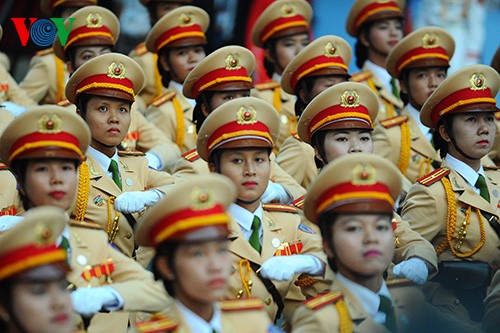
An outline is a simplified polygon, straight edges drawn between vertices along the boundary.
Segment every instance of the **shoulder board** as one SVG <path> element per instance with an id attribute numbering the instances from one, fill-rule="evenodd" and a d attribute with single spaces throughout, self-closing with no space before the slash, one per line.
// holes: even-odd
<path id="1" fill-rule="evenodd" d="M 304 302 L 304 305 L 311 310 L 316 310 L 321 308 L 325 306 L 325 305 L 332 304 L 336 303 L 337 301 L 343 298 L 343 294 L 336 292 L 326 292 L 328 293 L 319 294 L 316 296 Z"/>
<path id="2" fill-rule="evenodd" d="M 285 204 L 275 203 L 267 203 L 262 205 L 263 209 L 267 211 L 278 211 L 292 213 L 296 214 L 298 213 L 297 209 L 293 206 Z"/>
<path id="3" fill-rule="evenodd" d="M 483 169 L 488 170 L 499 170 L 500 168 L 500 166 L 492 165 L 483 165 Z M 1 167 L 0 165 L 0 169 L 1 171 Z"/>
<path id="4" fill-rule="evenodd" d="M 8 168 L 4 163 L 0 162 L 0 170 L 8 170 Z"/>
<path id="5" fill-rule="evenodd" d="M 136 54 L 140 56 L 143 55 L 148 52 L 147 48 L 146 47 L 145 42 L 142 42 L 133 49 L 133 50 Z"/>
<path id="6" fill-rule="evenodd" d="M 380 121 L 380 124 L 385 128 L 390 128 L 401 124 L 407 122 L 409 118 L 406 116 L 403 115 L 399 115 L 397 116 L 385 119 Z"/>
<path id="7" fill-rule="evenodd" d="M 356 82 L 361 82 L 366 80 L 372 77 L 373 75 L 372 73 L 368 72 L 359 72 L 352 75 L 350 80 Z"/>
<path id="8" fill-rule="evenodd" d="M 293 137 L 299 141 L 302 142 L 302 141 L 297 132 L 293 132 L 295 133 L 292 133 L 292 137 Z"/>
<path id="9" fill-rule="evenodd" d="M 277 88 L 281 86 L 279 82 L 273 81 L 268 81 L 268 82 L 257 84 L 254 85 L 255 89 L 259 90 L 260 91 L 264 90 L 268 90 Z"/>
<path id="10" fill-rule="evenodd" d="M 150 105 L 157 106 L 157 107 L 173 99 L 176 95 L 176 93 L 171 91 L 167 91 L 167 92 L 152 99 L 148 104 L 148 106 Z"/>
<path id="11" fill-rule="evenodd" d="M 167 332 L 175 330 L 179 325 L 171 319 L 163 315 L 157 315 L 148 320 L 136 323 L 135 326 L 139 333 L 158 333 Z"/>
<path id="12" fill-rule="evenodd" d="M 123 157 L 141 156 L 145 156 L 145 153 L 144 153 L 140 151 L 128 151 L 122 150 L 124 151 L 118 151 L 118 156 Z"/>
<path id="13" fill-rule="evenodd" d="M 421 185 L 429 186 L 438 181 L 450 173 L 449 169 L 445 167 L 441 167 L 422 177 L 418 179 L 417 178 L 417 182 L 423 184 Z"/>
<path id="14" fill-rule="evenodd" d="M 190 162 L 194 162 L 194 161 L 199 159 L 200 157 L 198 153 L 197 152 L 196 148 L 193 149 L 183 154 L 182 157 L 189 161 Z"/>
<path id="15" fill-rule="evenodd" d="M 291 202 L 291 204 L 299 209 L 303 209 L 304 200 L 304 196 L 302 196 L 298 198 Z"/>
<path id="16" fill-rule="evenodd" d="M 234 311 L 255 310 L 259 310 L 264 308 L 264 304 L 263 303 L 260 299 L 256 298 L 250 298 L 246 299 L 241 299 L 227 300 L 221 301 L 221 310 L 224 311 Z"/>
<path id="17" fill-rule="evenodd" d="M 79 221 L 71 219 L 69 222 L 70 227 L 71 226 L 80 227 L 91 229 L 98 229 L 96 230 L 102 229 L 102 226 L 97 223 L 85 221 Z"/>
<path id="18" fill-rule="evenodd" d="M 392 278 L 385 281 L 387 285 L 389 288 L 392 287 L 407 286 L 414 285 L 414 284 L 411 280 L 404 278 Z"/>
<path id="19" fill-rule="evenodd" d="M 63 100 L 57 103 L 58 106 L 66 107 L 72 104 L 69 100 L 65 99 L 66 100 Z"/>
<path id="20" fill-rule="evenodd" d="M 47 49 L 41 50 L 35 53 L 36 56 L 44 56 L 50 54 L 52 54 L 54 52 L 53 48 L 49 48 Z"/>

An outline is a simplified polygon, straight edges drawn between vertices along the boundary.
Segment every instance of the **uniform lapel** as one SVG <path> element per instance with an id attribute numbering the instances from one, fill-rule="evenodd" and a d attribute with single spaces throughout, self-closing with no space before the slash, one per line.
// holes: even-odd
<path id="1" fill-rule="evenodd" d="M 379 93 L 381 97 L 382 97 L 398 108 L 403 108 L 404 106 L 403 102 L 398 99 L 393 95 L 391 91 L 388 90 L 381 80 L 375 73 L 370 70 L 369 66 L 365 63 L 362 70 L 368 72 L 372 74 L 371 78 Z"/>
<path id="2" fill-rule="evenodd" d="M 93 159 L 91 155 L 87 155 L 87 161 L 89 168 L 90 177 L 91 183 L 90 181 L 91 186 L 96 188 L 104 192 L 114 196 L 118 196 L 121 192 L 121 191 L 111 178 L 106 173 L 94 159 Z"/>
<path id="3" fill-rule="evenodd" d="M 421 155 L 436 161 L 440 162 L 441 160 L 438 154 L 426 137 L 421 131 L 417 121 L 405 109 L 403 113 L 409 118 L 409 123 L 411 131 L 411 148 Z"/>
<path id="4" fill-rule="evenodd" d="M 229 237 L 231 241 L 229 245 L 229 250 L 236 255 L 242 258 L 245 258 L 253 262 L 260 264 L 263 262 L 260 255 L 258 253 L 250 244 L 245 238 L 238 223 L 233 220 L 229 224 L 230 233 Z"/>
<path id="5" fill-rule="evenodd" d="M 271 215 L 268 211 L 264 211 L 262 225 L 263 229 L 262 246 L 261 256 L 263 261 L 264 261 L 273 256 L 274 256 L 278 246 L 285 240 L 284 235 L 280 234 L 281 226 L 273 220 Z"/>

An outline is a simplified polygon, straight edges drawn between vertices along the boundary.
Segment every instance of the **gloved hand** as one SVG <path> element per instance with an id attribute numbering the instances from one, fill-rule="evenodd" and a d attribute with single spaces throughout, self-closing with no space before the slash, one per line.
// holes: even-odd
<path id="1" fill-rule="evenodd" d="M 162 162 L 159 156 L 156 154 L 152 152 L 146 152 L 145 156 L 148 161 L 148 166 L 156 170 L 161 170 L 162 164 Z"/>
<path id="2" fill-rule="evenodd" d="M 108 286 L 102 286 L 104 287 L 82 288 L 78 288 L 70 294 L 71 295 L 74 311 L 84 316 L 88 317 L 102 310 L 117 310 L 122 307 L 123 301 L 118 293 L 112 288 Z"/>
<path id="3" fill-rule="evenodd" d="M 125 192 L 116 197 L 115 202 L 115 209 L 120 212 L 125 213 L 135 213 L 144 210 L 147 206 L 151 206 L 162 198 L 162 193 L 157 190 L 148 190 L 146 191 L 137 191 Z"/>
<path id="4" fill-rule="evenodd" d="M 21 216 L 3 215 L 5 216 L 0 216 L 0 232 L 5 231 L 11 228 L 17 224 L 22 221 L 23 217 Z"/>
<path id="5" fill-rule="evenodd" d="M 264 277 L 274 280 L 281 281 L 287 281 L 291 279 L 294 274 L 303 273 L 308 273 L 317 271 L 317 260 L 314 256 L 305 254 L 296 254 L 289 256 L 275 256 L 268 259 L 261 265 L 260 274 Z"/>
<path id="6" fill-rule="evenodd" d="M 393 267 L 393 273 L 397 276 L 401 276 L 413 281 L 415 284 L 422 285 L 427 281 L 429 272 L 428 273 L 428 268 L 425 262 L 419 258 L 413 257 L 409 259 L 399 263 Z"/>
<path id="7" fill-rule="evenodd" d="M 3 101 L 5 102 L 1 102 L 0 105 L 1 107 L 7 110 L 15 117 L 19 116 L 27 110 L 25 106 L 22 106 L 12 102 L 8 101 Z"/>
<path id="8" fill-rule="evenodd" d="M 292 198 L 280 183 L 275 183 L 269 179 L 268 184 L 268 185 L 265 192 L 264 193 L 261 198 L 261 201 L 264 203 L 274 202 L 285 203 L 289 203 L 292 199 Z"/>

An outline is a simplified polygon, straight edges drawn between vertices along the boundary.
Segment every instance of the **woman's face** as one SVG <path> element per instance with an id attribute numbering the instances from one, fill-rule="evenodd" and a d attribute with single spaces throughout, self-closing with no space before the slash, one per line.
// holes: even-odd
<path id="1" fill-rule="evenodd" d="M 24 191 L 30 202 L 34 207 L 45 205 L 55 206 L 65 210 L 69 209 L 75 197 L 77 185 L 77 171 L 74 162 L 70 160 L 58 159 L 34 159 L 28 161 L 25 177 Z"/>
<path id="2" fill-rule="evenodd" d="M 250 95 L 250 90 L 245 89 L 245 90 L 222 91 L 215 91 L 210 99 L 210 110 L 214 110 L 221 105 L 231 100 L 243 97 L 249 97 Z M 208 113 L 205 115 L 208 116 Z"/>
<path id="3" fill-rule="evenodd" d="M 75 46 L 74 53 L 74 59 L 67 62 L 67 66 L 70 73 L 72 73 L 78 69 L 82 65 L 88 61 L 100 55 L 105 54 L 112 52 L 111 46 L 95 45 L 83 45 L 79 46 Z"/>
<path id="4" fill-rule="evenodd" d="M 279 38 L 278 37 L 275 43 L 275 55 L 276 59 L 270 54 L 270 50 L 266 48 L 266 56 L 268 60 L 274 63 L 274 69 L 277 74 L 281 75 L 286 67 L 293 58 L 303 49 L 310 43 L 310 39 L 308 33 L 303 33 Z"/>
<path id="5" fill-rule="evenodd" d="M 323 147 L 324 149 L 325 157 L 328 161 L 322 161 L 326 164 L 342 156 L 349 154 L 358 152 L 373 153 L 373 143 L 371 135 L 371 131 L 367 130 L 353 129 L 341 129 L 337 130 L 329 130 L 325 136 Z M 321 157 L 317 148 L 314 149 L 317 157 L 322 160 L 324 158 Z"/>
<path id="6" fill-rule="evenodd" d="M 368 48 L 369 52 L 368 58 L 371 59 L 372 54 L 385 58 L 396 44 L 403 38 L 404 33 L 402 23 L 400 19 L 384 19 L 375 21 L 369 30 L 366 40 L 363 41 Z"/>
<path id="7" fill-rule="evenodd" d="M 492 147 L 496 134 L 496 120 L 493 112 L 469 112 L 465 113 L 458 113 L 453 115 L 452 128 L 452 135 L 458 147 L 467 155 L 477 160 L 481 159 L 489 153 Z M 458 159 L 470 165 L 469 159 L 457 150 L 451 142 L 450 137 L 446 134 L 444 138 L 448 143 L 449 153 Z"/>
<path id="8" fill-rule="evenodd" d="M 193 46 L 175 47 L 168 51 L 168 62 L 164 55 L 161 55 L 161 63 L 164 69 L 170 72 L 171 77 L 173 81 L 182 84 L 190 72 L 205 58 L 206 54 L 203 46 L 199 45 Z"/>
<path id="9" fill-rule="evenodd" d="M 190 304 L 202 303 L 207 304 L 215 302 L 221 299 L 225 295 L 227 288 L 227 282 L 231 273 L 231 259 L 228 249 L 228 240 L 214 240 L 196 243 L 186 243 L 179 246 L 174 255 L 174 269 L 173 273 L 175 277 L 174 283 L 175 295 L 181 302 L 189 307 Z"/>
<path id="10" fill-rule="evenodd" d="M 395 241 L 391 218 L 388 214 L 340 214 L 332 224 L 332 239 L 333 249 L 325 248 L 329 257 L 333 258 L 339 272 L 346 277 L 354 281 L 359 281 L 360 279 L 373 278 L 382 279 L 385 272 L 393 258 L 395 249 Z"/>
<path id="11" fill-rule="evenodd" d="M 405 80 L 400 80 L 401 86 L 401 91 L 408 95 L 409 103 L 419 111 L 428 98 L 446 78 L 447 74 L 446 68 L 442 67 L 426 67 L 424 68 L 420 68 L 410 69 L 406 83 Z"/>
<path id="12" fill-rule="evenodd" d="M 67 289 L 66 272 L 63 267 L 57 264 L 51 264 L 38 267 L 22 273 L 16 276 L 12 289 L 12 308 L 13 314 L 23 327 L 26 333 L 67 333 L 72 331 L 75 325 L 72 319 L 72 304 L 69 290 Z"/>

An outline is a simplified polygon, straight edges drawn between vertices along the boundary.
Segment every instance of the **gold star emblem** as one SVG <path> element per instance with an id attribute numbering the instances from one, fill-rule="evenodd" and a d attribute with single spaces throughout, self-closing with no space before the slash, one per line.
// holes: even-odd
<path id="1" fill-rule="evenodd" d="M 376 183 L 376 172 L 375 168 L 371 165 L 356 164 L 352 170 L 352 184 L 355 185 L 372 185 Z"/>
<path id="2" fill-rule="evenodd" d="M 296 14 L 296 8 L 293 6 L 289 4 L 283 4 L 280 9 L 282 18 L 283 17 L 288 17 L 295 16 Z"/>
<path id="3" fill-rule="evenodd" d="M 49 243 L 53 240 L 53 230 L 43 222 L 39 220 L 36 224 L 36 225 L 34 229 L 35 235 L 35 244 L 38 245 L 45 245 Z"/>
<path id="4" fill-rule="evenodd" d="M 122 79 L 126 78 L 125 77 L 125 66 L 120 62 L 112 62 L 109 66 L 107 76 L 111 78 Z"/>
<path id="5" fill-rule="evenodd" d="M 237 113 L 237 123 L 241 125 L 248 124 L 253 124 L 257 122 L 257 114 L 255 109 L 251 106 L 241 106 Z"/>
<path id="6" fill-rule="evenodd" d="M 179 17 L 179 25 L 183 27 L 189 26 L 194 24 L 192 16 L 192 14 L 185 12 L 186 13 L 182 13 Z"/>
<path id="7" fill-rule="evenodd" d="M 470 81 L 470 89 L 474 91 L 479 90 L 484 90 L 487 88 L 486 85 L 486 79 L 484 75 L 479 73 L 475 73 L 471 76 Z"/>
<path id="8" fill-rule="evenodd" d="M 237 70 L 241 68 L 239 55 L 237 54 L 229 54 L 226 58 L 225 64 L 226 63 L 225 69 L 228 70 Z"/>
<path id="9" fill-rule="evenodd" d="M 215 203 L 214 202 L 213 197 L 214 197 L 213 193 L 211 193 L 209 189 L 196 187 L 191 192 L 191 205 L 194 210 L 198 210 L 207 209 L 213 207 Z"/>
<path id="10" fill-rule="evenodd" d="M 86 19 L 87 24 L 85 25 L 89 28 L 99 28 L 103 26 L 102 21 L 103 21 L 102 16 L 98 13 L 89 13 Z"/>
<path id="11" fill-rule="evenodd" d="M 426 33 L 422 38 L 422 47 L 425 48 L 435 48 L 439 46 L 439 37 L 434 33 Z"/>
<path id="12" fill-rule="evenodd" d="M 61 128 L 61 119 L 58 115 L 54 114 L 45 114 L 39 119 L 38 126 L 38 131 L 41 133 L 58 133 L 62 131 Z"/>
<path id="13" fill-rule="evenodd" d="M 352 90 L 353 91 L 346 90 L 341 96 L 341 101 L 340 106 L 350 108 L 359 106 L 359 95 L 356 91 Z"/>
<path id="14" fill-rule="evenodd" d="M 331 42 L 329 42 L 325 44 L 324 51 L 324 56 L 329 57 L 334 57 L 338 55 L 338 49 L 336 45 Z"/>

